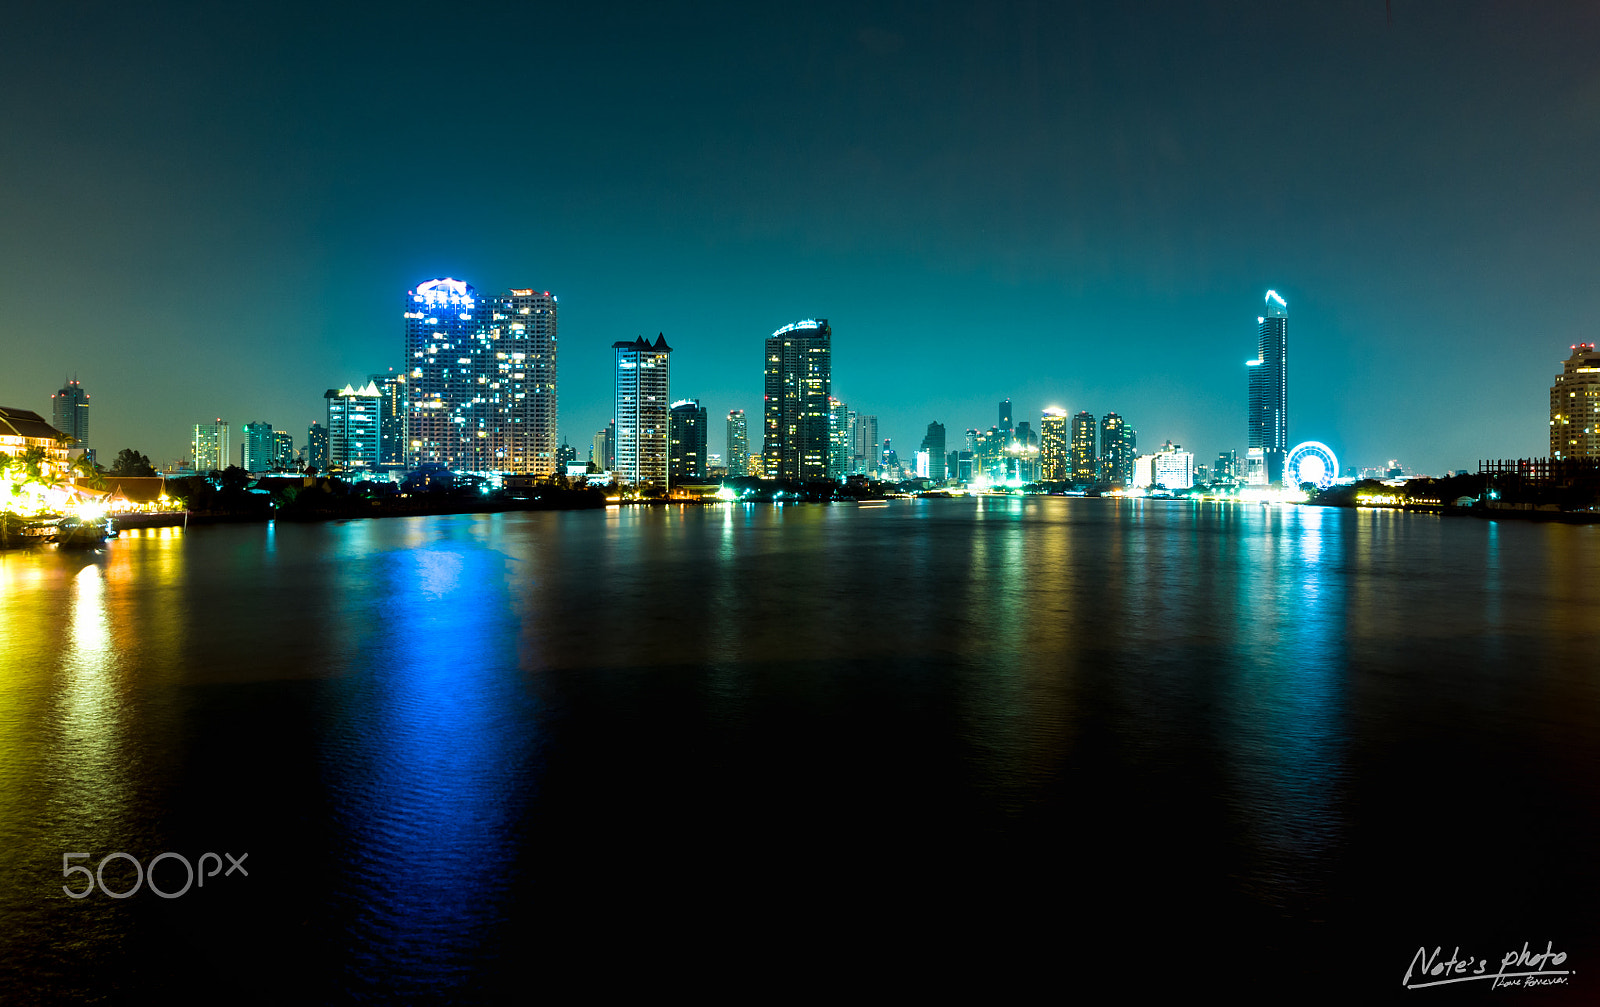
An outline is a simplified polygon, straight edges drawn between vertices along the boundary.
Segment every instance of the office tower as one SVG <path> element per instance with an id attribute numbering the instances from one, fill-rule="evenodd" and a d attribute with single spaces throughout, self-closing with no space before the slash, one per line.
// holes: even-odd
<path id="1" fill-rule="evenodd" d="M 349 384 L 342 389 L 328 389 L 324 395 L 327 410 L 328 468 L 376 470 L 380 456 L 382 395 L 373 381 L 366 385 L 358 389 Z"/>
<path id="2" fill-rule="evenodd" d="M 308 467 L 320 473 L 326 471 L 328 467 L 329 445 L 328 429 L 314 421 L 309 425 L 306 449 Z"/>
<path id="3" fill-rule="evenodd" d="M 93 458 L 89 445 L 89 396 L 76 378 L 64 382 L 63 387 L 52 396 L 53 427 L 75 439 L 69 448 L 83 451 Z"/>
<path id="4" fill-rule="evenodd" d="M 1161 450 L 1151 457 L 1152 465 L 1151 483 L 1171 490 L 1192 488 L 1194 482 L 1194 469 L 1193 454 L 1182 450 L 1181 446 L 1168 441 Z"/>
<path id="5" fill-rule="evenodd" d="M 1265 299 L 1267 315 L 1259 317 L 1258 358 L 1248 362 L 1248 447 L 1252 453 L 1259 450 L 1265 482 L 1280 485 L 1288 445 L 1286 353 L 1287 333 L 1286 302 L 1274 291 L 1268 291 Z"/>
<path id="6" fill-rule="evenodd" d="M 576 462 L 577 452 L 575 448 L 570 445 L 564 436 L 561 444 L 556 450 L 556 470 L 558 474 L 565 474 L 568 466 Z"/>
<path id="7" fill-rule="evenodd" d="M 928 453 L 928 468 L 926 473 L 918 473 L 937 482 L 943 482 L 946 477 L 946 468 L 947 460 L 945 451 L 946 437 L 946 429 L 944 425 L 936 422 L 929 422 L 920 450 Z"/>
<path id="8" fill-rule="evenodd" d="M 903 477 L 896 451 L 891 447 L 891 438 L 884 438 L 879 464 L 879 470 L 884 478 L 893 481 L 900 481 Z"/>
<path id="9" fill-rule="evenodd" d="M 851 413 L 846 403 L 829 396 L 829 420 L 827 477 L 834 480 L 843 480 L 849 469 L 851 450 L 849 419 Z"/>
<path id="10" fill-rule="evenodd" d="M 1075 482 L 1088 484 L 1096 481 L 1098 477 L 1098 457 L 1096 449 L 1096 438 L 1095 417 L 1087 411 L 1081 411 L 1073 417 L 1071 443 L 1070 478 Z"/>
<path id="11" fill-rule="evenodd" d="M 1069 445 L 1067 434 L 1066 410 L 1053 407 L 1043 410 L 1040 428 L 1040 480 L 1048 482 L 1068 481 L 1071 477 Z"/>
<path id="12" fill-rule="evenodd" d="M 958 456 L 955 473 L 957 480 L 963 484 L 970 483 L 974 476 L 974 456 L 972 450 L 964 450 L 951 453 Z"/>
<path id="13" fill-rule="evenodd" d="M 591 456 L 597 470 L 601 472 L 609 472 L 613 470 L 615 463 L 615 422 L 613 421 L 605 428 L 595 433 L 591 450 Z"/>
<path id="14" fill-rule="evenodd" d="M 244 467 L 249 472 L 267 472 L 273 468 L 273 462 L 277 452 L 277 442 L 274 429 L 271 424 L 263 422 L 251 422 L 242 427 L 243 446 L 245 450 Z"/>
<path id="15" fill-rule="evenodd" d="M 1136 444 L 1136 434 L 1125 425 L 1122 418 L 1114 413 L 1108 413 L 1101 419 L 1100 434 L 1100 464 L 1099 481 L 1116 485 L 1129 485 L 1133 481 Z"/>
<path id="16" fill-rule="evenodd" d="M 877 447 L 878 439 L 878 421 L 875 415 L 857 413 L 855 420 L 852 447 L 853 453 L 852 472 L 875 477 L 879 472 Z"/>
<path id="17" fill-rule="evenodd" d="M 727 476 L 732 477 L 742 477 L 750 475 L 747 421 L 745 413 L 742 409 L 733 409 L 727 414 L 726 425 L 726 440 Z"/>
<path id="18" fill-rule="evenodd" d="M 824 479 L 828 475 L 831 383 L 831 329 L 826 319 L 809 319 L 783 326 L 765 340 L 764 460 L 768 474 L 778 478 L 794 480 Z"/>
<path id="19" fill-rule="evenodd" d="M 1556 376 L 1550 391 L 1550 459 L 1600 458 L 1600 353 L 1592 342 L 1572 346 L 1572 356 L 1565 361 L 1563 373 Z"/>
<path id="20" fill-rule="evenodd" d="M 666 489 L 668 483 L 669 355 L 671 350 L 660 333 L 653 345 L 640 337 L 633 341 L 620 341 L 613 344 L 615 356 L 615 471 L 622 482 L 639 485 L 650 483 Z"/>
<path id="21" fill-rule="evenodd" d="M 388 372 L 369 375 L 369 380 L 380 392 L 379 427 L 379 446 L 378 459 L 380 467 L 400 469 L 406 465 L 405 403 L 406 387 L 406 375 L 394 373 L 392 369 Z"/>
<path id="22" fill-rule="evenodd" d="M 669 486 L 685 482 L 703 481 L 706 477 L 707 439 L 707 411 L 696 399 L 687 399 L 672 403 L 668 419 L 669 441 Z"/>
<path id="23" fill-rule="evenodd" d="M 1005 481 L 1008 477 L 1006 458 L 1006 453 L 1011 441 L 1011 433 L 992 426 L 988 431 L 976 433 L 974 440 L 974 476 L 980 475 L 996 483 Z"/>
<path id="24" fill-rule="evenodd" d="M 1007 447 L 1006 458 L 1008 474 L 1008 480 L 1015 480 L 1019 485 L 1038 481 L 1039 442 L 1028 421 L 1020 421 L 1016 425 L 1011 442 Z"/>
<path id="25" fill-rule="evenodd" d="M 998 428 L 1009 435 L 1013 428 L 1012 400 L 1008 397 L 999 403 L 998 411 L 999 415 Z"/>
<path id="26" fill-rule="evenodd" d="M 229 423 L 219 418 L 211 422 L 196 424 L 193 429 L 191 448 L 195 471 L 202 474 L 223 469 L 231 463 L 229 447 Z"/>
<path id="27" fill-rule="evenodd" d="M 946 455 L 946 481 L 954 481 L 959 479 L 959 472 L 960 468 L 959 463 L 961 452 L 960 450 L 949 450 Z"/>
<path id="28" fill-rule="evenodd" d="M 1241 473 L 1237 450 L 1221 451 L 1213 468 L 1214 479 L 1219 482 L 1236 480 L 1240 477 Z"/>
<path id="29" fill-rule="evenodd" d="M 443 277 L 423 283 L 407 294 L 405 317 L 405 434 L 409 467 L 439 463 L 454 470 L 545 475 L 554 472 L 557 429 L 557 299 L 547 292 L 516 288 L 500 295 L 480 296 L 469 283 Z"/>
<path id="30" fill-rule="evenodd" d="M 271 468 L 276 471 L 287 471 L 295 468 L 295 450 L 292 435 L 286 431 L 274 431 L 274 448 Z"/>

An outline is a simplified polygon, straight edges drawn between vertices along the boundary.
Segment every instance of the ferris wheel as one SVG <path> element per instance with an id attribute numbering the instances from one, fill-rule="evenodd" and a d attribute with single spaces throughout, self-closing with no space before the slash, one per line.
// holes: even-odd
<path id="1" fill-rule="evenodd" d="M 1339 471 L 1337 458 L 1330 448 L 1320 442 L 1308 441 L 1298 445 L 1291 450 L 1285 463 L 1285 484 L 1294 488 L 1305 482 L 1313 483 L 1320 491 L 1332 484 Z"/>

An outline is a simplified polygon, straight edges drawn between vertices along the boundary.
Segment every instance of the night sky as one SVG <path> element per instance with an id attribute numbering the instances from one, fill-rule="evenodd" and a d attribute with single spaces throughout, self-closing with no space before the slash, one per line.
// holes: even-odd
<path id="1" fill-rule="evenodd" d="M 514 4 L 178 6 L 39 4 L 11 13 L 0 41 L 0 404 L 46 412 L 63 376 L 76 373 L 92 396 L 91 440 L 103 462 L 132 446 L 160 465 L 184 456 L 193 422 L 267 420 L 303 440 L 327 389 L 400 364 L 403 294 L 422 279 L 454 275 L 488 292 L 531 285 L 560 297 L 560 429 L 580 451 L 612 415 L 611 342 L 663 332 L 673 347 L 672 397 L 699 397 L 712 417 L 711 451 L 723 451 L 722 414 L 744 407 L 757 448 L 763 336 L 796 318 L 827 317 L 834 328 L 834 391 L 908 455 L 933 419 L 959 431 L 993 425 L 1001 397 L 1036 424 L 1042 407 L 1122 413 L 1148 452 L 1170 438 L 1208 462 L 1221 449 L 1245 449 L 1245 368 L 1268 287 L 1289 301 L 1290 441 L 1325 440 L 1348 466 L 1400 462 L 1425 473 L 1547 452 L 1548 388 L 1571 344 L 1600 335 L 1600 6 L 1464 3 L 1364 0 L 1341 4 L 943 4 L 643 5 L 596 11 Z"/>

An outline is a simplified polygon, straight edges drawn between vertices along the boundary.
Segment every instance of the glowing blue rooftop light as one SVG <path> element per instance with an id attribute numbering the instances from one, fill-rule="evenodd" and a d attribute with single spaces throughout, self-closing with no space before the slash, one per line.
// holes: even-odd
<path id="1" fill-rule="evenodd" d="M 780 336 L 789 332 L 799 330 L 812 330 L 819 329 L 821 326 L 819 321 L 815 319 L 806 319 L 785 326 L 775 331 L 772 336 Z"/>
<path id="2" fill-rule="evenodd" d="M 450 278 L 438 278 L 418 285 L 414 298 L 430 305 L 453 305 L 468 308 L 474 307 L 475 301 L 475 290 L 470 284 Z"/>

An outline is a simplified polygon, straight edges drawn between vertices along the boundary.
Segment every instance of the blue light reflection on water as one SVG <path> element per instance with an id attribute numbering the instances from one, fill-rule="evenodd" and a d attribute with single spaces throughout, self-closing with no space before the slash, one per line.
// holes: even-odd
<path id="1" fill-rule="evenodd" d="M 491 545 L 497 519 L 460 519 L 431 545 L 396 540 L 376 521 L 344 540 L 339 618 L 347 635 L 339 640 L 349 671 L 323 685 L 331 695 L 322 764 L 339 832 L 337 858 L 348 867 L 330 901 L 335 916 L 349 921 L 354 948 L 347 978 L 351 989 L 426 996 L 457 988 L 493 949 L 507 910 L 491 882 L 519 856 L 516 826 L 536 786 L 537 714 L 519 675 L 518 623 L 539 613 L 517 613 L 513 589 L 532 572 Z"/>

